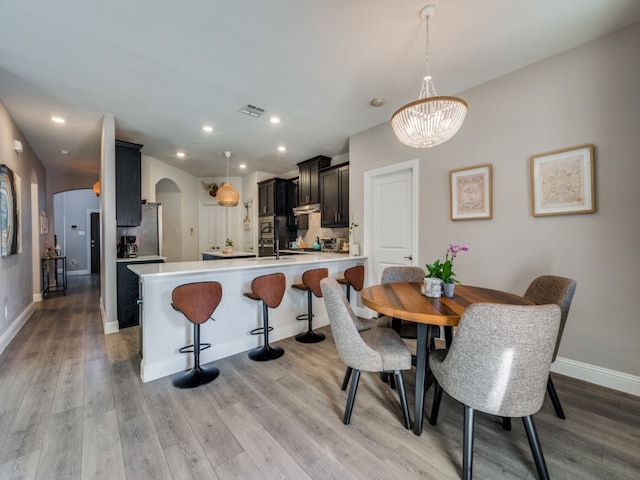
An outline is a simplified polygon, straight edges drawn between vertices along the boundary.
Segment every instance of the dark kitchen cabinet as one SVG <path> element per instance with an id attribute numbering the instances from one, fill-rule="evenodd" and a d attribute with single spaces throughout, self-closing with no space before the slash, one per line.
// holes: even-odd
<path id="1" fill-rule="evenodd" d="M 282 216 L 287 215 L 289 190 L 292 186 L 290 181 L 278 178 L 274 178 L 269 180 L 263 181 L 258 183 L 259 217 L 269 216 Z"/>
<path id="2" fill-rule="evenodd" d="M 298 206 L 313 204 L 320 202 L 318 175 L 320 169 L 330 166 L 331 158 L 324 156 L 317 156 L 313 158 L 297 164 L 299 168 L 298 197 Z"/>
<path id="3" fill-rule="evenodd" d="M 345 227 L 349 225 L 349 164 L 343 164 L 320 171 L 319 173 L 321 213 L 321 226 L 330 228 Z"/>
<path id="4" fill-rule="evenodd" d="M 115 145 L 116 194 L 116 221 L 118 227 L 136 226 L 140 225 L 142 216 L 141 201 L 141 151 L 142 145 L 116 140 Z"/>
<path id="5" fill-rule="evenodd" d="M 157 260 L 137 261 L 134 262 L 122 261 L 117 262 L 117 315 L 119 328 L 124 328 L 137 325 L 139 324 L 139 313 L 138 300 L 139 296 L 138 283 L 138 276 L 127 268 L 128 265 L 150 263 L 163 263 L 162 259 Z"/>

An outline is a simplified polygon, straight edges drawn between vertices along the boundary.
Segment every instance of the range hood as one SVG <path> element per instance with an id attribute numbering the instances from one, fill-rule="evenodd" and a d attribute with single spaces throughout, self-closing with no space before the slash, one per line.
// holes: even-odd
<path id="1" fill-rule="evenodd" d="M 316 204 L 311 204 L 300 206 L 293 208 L 293 211 L 294 215 L 307 214 L 321 211 L 319 202 Z"/>

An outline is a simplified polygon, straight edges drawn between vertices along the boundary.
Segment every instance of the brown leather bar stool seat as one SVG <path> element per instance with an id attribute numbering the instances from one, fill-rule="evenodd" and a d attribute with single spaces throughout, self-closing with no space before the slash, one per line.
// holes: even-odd
<path id="1" fill-rule="evenodd" d="M 337 279 L 338 283 L 342 285 L 346 285 L 346 297 L 349 302 L 350 300 L 350 290 L 352 286 L 357 292 L 361 291 L 364 285 L 364 273 L 365 273 L 363 265 L 359 265 L 346 269 L 344 273 L 344 278 Z"/>
<path id="2" fill-rule="evenodd" d="M 194 326 L 194 335 L 193 344 L 179 349 L 179 353 L 194 353 L 194 367 L 178 374 L 173 379 L 172 384 L 178 388 L 193 388 L 211 382 L 219 375 L 219 369 L 213 366 L 200 366 L 200 352 L 211 347 L 211 343 L 200 343 L 200 325 L 210 319 L 222 299 L 222 285 L 218 282 L 200 282 L 182 285 L 174 289 L 172 293 L 172 307 L 183 314 Z"/>
<path id="3" fill-rule="evenodd" d="M 295 339 L 302 343 L 317 343 L 322 341 L 326 338 L 324 334 L 313 331 L 312 327 L 313 311 L 313 299 L 312 295 L 322 299 L 322 291 L 320 287 L 320 281 L 324 278 L 328 277 L 328 268 L 321 268 L 306 271 L 302 274 L 302 284 L 293 284 L 292 287 L 293 288 L 307 292 L 307 313 L 299 315 L 295 319 L 308 322 L 308 330 L 297 335 Z"/>
<path id="4" fill-rule="evenodd" d="M 257 277 L 251 283 L 251 292 L 244 293 L 244 296 L 254 300 L 258 300 L 262 301 L 263 315 L 263 326 L 255 329 L 250 332 L 253 335 L 263 334 L 264 340 L 263 345 L 252 350 L 248 354 L 249 358 L 255 361 L 267 361 L 276 359 L 280 357 L 284 354 L 284 349 L 280 347 L 272 347 L 269 343 L 269 333 L 274 328 L 269 326 L 268 315 L 268 308 L 277 308 L 280 304 L 284 295 L 286 284 L 286 279 L 284 274 L 280 273 L 271 274 Z"/>

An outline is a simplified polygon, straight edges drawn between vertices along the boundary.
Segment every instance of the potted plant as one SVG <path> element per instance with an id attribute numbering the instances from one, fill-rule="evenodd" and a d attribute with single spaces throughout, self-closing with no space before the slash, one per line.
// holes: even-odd
<path id="1" fill-rule="evenodd" d="M 455 278 L 456 274 L 452 271 L 453 261 L 459 252 L 464 251 L 468 251 L 468 246 L 455 244 L 450 244 L 446 253 L 445 262 L 441 263 L 438 258 L 434 263 L 426 265 L 428 273 L 425 277 L 425 295 L 432 297 L 437 297 L 441 296 L 443 288 L 445 296 L 449 297 L 453 297 L 455 284 L 461 283 Z M 427 281 L 427 279 L 434 279 L 434 281 Z"/>
<path id="2" fill-rule="evenodd" d="M 349 227 L 349 252 L 351 256 L 358 256 L 359 254 L 359 246 L 356 242 L 355 235 L 354 229 L 359 225 L 352 221 Z"/>
<path id="3" fill-rule="evenodd" d="M 229 238 L 228 237 L 225 241 L 226 249 L 226 253 L 233 253 L 233 245 L 234 245 L 233 241 Z"/>

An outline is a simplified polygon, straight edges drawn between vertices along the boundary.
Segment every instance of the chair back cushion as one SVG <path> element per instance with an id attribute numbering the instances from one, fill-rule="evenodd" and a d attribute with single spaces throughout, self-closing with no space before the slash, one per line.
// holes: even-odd
<path id="1" fill-rule="evenodd" d="M 252 292 L 257 296 L 270 308 L 275 308 L 279 306 L 283 298 L 286 286 L 286 279 L 284 273 L 275 273 L 254 278 L 251 284 Z"/>
<path id="2" fill-rule="evenodd" d="M 525 292 L 524 297 L 532 301 L 537 305 L 554 304 L 558 305 L 561 310 L 561 318 L 559 331 L 553 355 L 553 360 L 557 359 L 556 358 L 564 329 L 572 300 L 576 287 L 576 283 L 573 279 L 558 276 L 546 275 L 535 278 Z"/>
<path id="3" fill-rule="evenodd" d="M 203 323 L 209 319 L 221 301 L 222 295 L 222 285 L 218 282 L 198 282 L 183 285 L 176 287 L 172 292 L 172 304 L 173 308 L 183 313 L 188 320 L 195 324 L 199 324 Z"/>
<path id="4" fill-rule="evenodd" d="M 320 283 L 336 347 L 341 360 L 347 365 L 357 370 L 373 372 L 379 372 L 387 370 L 406 369 L 411 368 L 411 356 L 409 350 L 395 331 L 385 328 L 375 328 L 363 331 L 362 336 L 358 329 L 358 325 L 362 323 L 356 317 L 347 301 L 342 289 L 336 280 L 332 278 L 324 278 Z M 368 341 L 363 340 L 364 335 Z"/>
<path id="5" fill-rule="evenodd" d="M 507 417 L 522 417 L 536 413 L 542 406 L 561 314 L 558 305 L 528 306 L 478 303 L 468 306 L 460 321 L 458 330 L 444 359 L 442 351 L 436 351 L 430 358 L 430 368 L 442 388 L 454 398 L 466 405 L 486 413 Z"/>
<path id="6" fill-rule="evenodd" d="M 303 273 L 302 277 L 302 281 L 313 293 L 317 297 L 322 297 L 322 291 L 320 287 L 320 281 L 324 278 L 328 277 L 328 268 L 320 268 L 318 269 L 309 270 Z"/>
<path id="7" fill-rule="evenodd" d="M 365 270 L 363 265 L 359 265 L 346 269 L 344 273 L 344 277 L 349 283 L 356 291 L 361 291 L 364 285 L 364 274 Z"/>
<path id="8" fill-rule="evenodd" d="M 420 267 L 414 266 L 389 266 L 382 271 L 381 283 L 386 284 L 384 283 L 418 282 L 422 282 L 426 274 L 424 270 Z"/>

